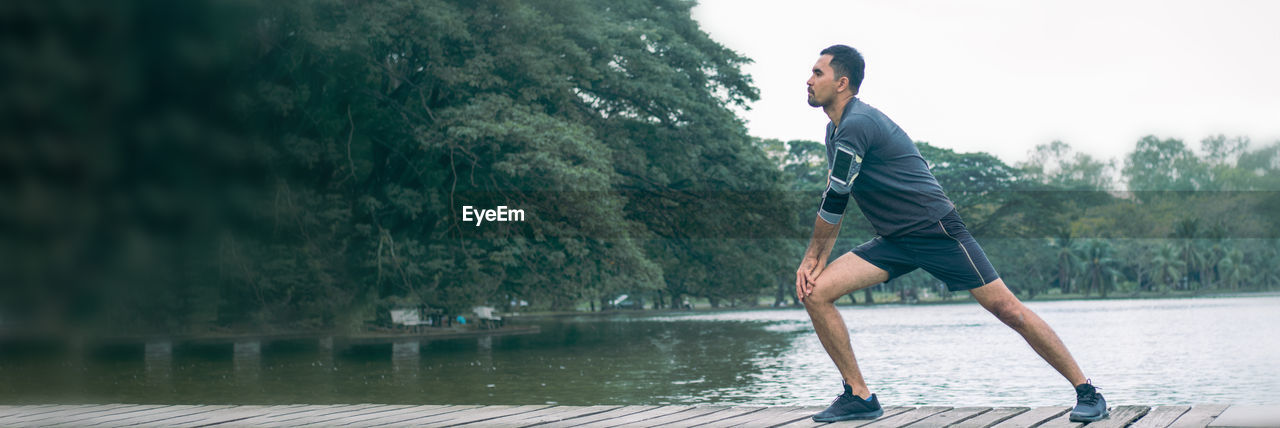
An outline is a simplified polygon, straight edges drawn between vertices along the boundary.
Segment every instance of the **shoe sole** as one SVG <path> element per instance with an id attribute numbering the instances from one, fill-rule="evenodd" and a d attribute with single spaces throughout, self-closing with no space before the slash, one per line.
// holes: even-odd
<path id="1" fill-rule="evenodd" d="M 1102 414 L 1096 417 L 1090 418 L 1088 417 L 1078 416 L 1074 414 L 1070 415 L 1069 421 L 1074 422 L 1093 422 L 1109 418 L 1109 411 L 1104 410 Z"/>
<path id="2" fill-rule="evenodd" d="M 858 413 L 826 418 L 820 418 L 815 415 L 812 419 L 816 422 L 834 422 L 850 420 L 856 420 L 875 419 L 879 417 L 883 414 L 883 409 L 879 409 L 872 412 Z"/>

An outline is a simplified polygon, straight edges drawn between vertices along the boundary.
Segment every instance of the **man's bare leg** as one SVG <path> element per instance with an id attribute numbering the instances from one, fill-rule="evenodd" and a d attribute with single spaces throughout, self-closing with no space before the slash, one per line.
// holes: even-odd
<path id="1" fill-rule="evenodd" d="M 970 290 L 975 299 L 985 308 L 1007 325 L 1019 333 L 1033 349 L 1039 355 L 1070 382 L 1074 387 L 1087 381 L 1079 367 L 1068 350 L 1050 326 L 1020 301 L 1007 287 L 1000 278 L 986 285 Z"/>
<path id="2" fill-rule="evenodd" d="M 889 274 L 852 253 L 847 253 L 827 266 L 818 276 L 813 292 L 804 298 L 804 304 L 823 347 L 835 363 L 845 382 L 851 387 L 854 394 L 864 399 L 870 397 L 870 392 L 862 377 L 852 349 L 847 327 L 834 304 L 837 299 L 852 292 L 886 281 Z"/>

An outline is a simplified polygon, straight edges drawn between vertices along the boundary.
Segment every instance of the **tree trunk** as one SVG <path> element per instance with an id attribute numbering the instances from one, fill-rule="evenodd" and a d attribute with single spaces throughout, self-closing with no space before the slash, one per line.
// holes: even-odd
<path id="1" fill-rule="evenodd" d="M 1107 298 L 1108 290 L 1108 283 L 1102 282 L 1099 284 L 1101 285 L 1100 292 L 1102 298 Z M 1115 281 L 1114 280 L 1114 272 L 1111 277 L 1112 278 L 1111 285 L 1114 285 Z"/>
<path id="2" fill-rule="evenodd" d="M 864 289 L 864 303 L 870 305 L 875 303 L 872 294 L 871 287 L 869 287 Z"/>
<path id="3" fill-rule="evenodd" d="M 1065 294 L 1070 292 L 1069 282 L 1069 278 L 1067 270 L 1066 261 L 1065 256 L 1061 256 L 1059 264 L 1059 279 L 1058 283 L 1061 293 Z"/>
<path id="4" fill-rule="evenodd" d="M 779 279 L 779 285 L 776 290 L 775 297 L 774 307 L 778 307 L 782 306 L 785 302 L 787 291 L 787 283 Z"/>

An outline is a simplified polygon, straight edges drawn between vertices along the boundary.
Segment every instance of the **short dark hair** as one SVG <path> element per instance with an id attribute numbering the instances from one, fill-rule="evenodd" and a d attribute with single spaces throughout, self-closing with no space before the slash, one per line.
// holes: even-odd
<path id="1" fill-rule="evenodd" d="M 821 51 L 820 55 L 832 55 L 830 63 L 837 79 L 840 77 L 847 77 L 851 85 L 855 90 L 859 88 L 864 77 L 865 69 L 865 63 L 861 54 L 855 49 L 846 45 L 833 45 Z"/>

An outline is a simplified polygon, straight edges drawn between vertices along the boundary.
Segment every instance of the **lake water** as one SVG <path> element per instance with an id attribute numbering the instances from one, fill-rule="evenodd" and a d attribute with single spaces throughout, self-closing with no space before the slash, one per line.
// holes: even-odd
<path id="1" fill-rule="evenodd" d="M 23 352 L 0 359 L 0 403 L 67 401 L 174 403 L 247 403 L 564 404 L 686 404 L 825 405 L 839 390 L 838 373 L 822 349 L 803 310 L 794 308 L 703 313 L 631 314 L 537 319 L 543 333 L 535 335 L 437 341 L 423 344 L 418 354 L 393 352 L 390 346 L 352 348 L 333 355 L 308 344 L 265 345 L 257 359 L 236 358 L 228 348 L 177 347 L 170 362 L 148 364 L 139 351 L 99 354 L 78 363 Z M 1224 403 L 1280 404 L 1280 296 L 1188 299 L 1028 302 L 1054 328 L 1111 405 Z M 886 405 L 949 405 L 1024 406 L 1066 405 L 1075 402 L 1071 387 L 1013 332 L 973 303 L 951 305 L 842 307 L 857 357 L 870 386 Z"/>

